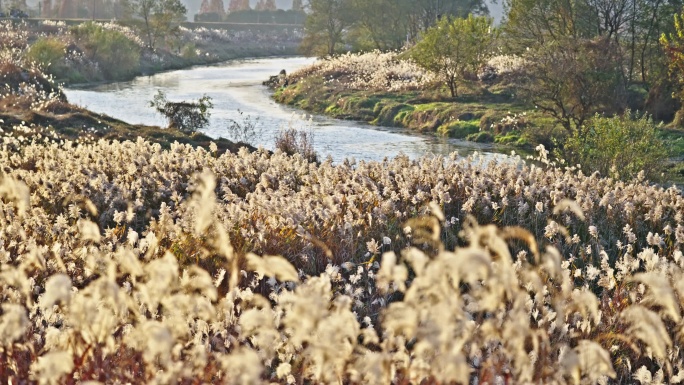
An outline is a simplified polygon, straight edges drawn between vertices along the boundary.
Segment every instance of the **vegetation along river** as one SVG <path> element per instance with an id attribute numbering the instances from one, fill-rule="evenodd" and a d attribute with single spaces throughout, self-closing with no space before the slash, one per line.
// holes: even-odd
<path id="1" fill-rule="evenodd" d="M 149 104 L 157 90 L 162 90 L 171 101 L 196 100 L 205 94 L 211 97 L 214 104 L 209 126 L 203 130 L 209 136 L 233 139 L 228 128 L 233 120 L 245 125 L 246 118 L 253 122 L 260 133 L 252 144 L 270 149 L 274 149 L 274 136 L 278 131 L 291 125 L 300 129 L 310 130 L 313 134 L 315 148 L 323 160 L 330 155 L 336 163 L 348 157 L 358 160 L 381 160 L 386 157 L 391 158 L 403 153 L 411 158 L 416 158 L 426 154 L 446 155 L 456 150 L 463 156 L 476 151 L 492 157 L 497 156 L 491 146 L 451 139 L 417 134 L 400 128 L 375 126 L 364 123 L 334 119 L 322 116 L 308 116 L 304 120 L 302 111 L 277 104 L 270 97 L 270 91 L 261 83 L 282 69 L 290 72 L 314 62 L 313 58 L 300 57 L 235 60 L 215 66 L 205 66 L 139 77 L 131 81 L 114 83 L 81 88 L 68 88 L 64 91 L 71 102 L 96 112 L 103 113 L 130 123 L 165 126 L 166 122 Z"/>

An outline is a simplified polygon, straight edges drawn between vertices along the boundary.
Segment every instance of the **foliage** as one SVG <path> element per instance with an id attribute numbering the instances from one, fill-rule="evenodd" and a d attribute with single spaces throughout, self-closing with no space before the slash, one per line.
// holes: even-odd
<path id="1" fill-rule="evenodd" d="M 382 52 L 375 50 L 370 52 L 355 54 L 349 53 L 316 61 L 313 65 L 305 67 L 288 75 L 288 83 L 294 84 L 301 80 L 313 77 L 323 77 L 327 83 L 353 89 L 378 90 L 397 91 L 402 90 L 419 89 L 430 83 L 434 77 L 431 73 L 422 69 L 411 60 L 400 59 L 399 55 L 395 52 Z"/>
<path id="2" fill-rule="evenodd" d="M 313 132 L 295 128 L 290 126 L 290 127 L 280 130 L 275 138 L 275 148 L 288 155 L 293 155 L 297 154 L 309 162 L 318 162 L 319 158 L 314 148 L 314 139 Z"/>
<path id="3" fill-rule="evenodd" d="M 97 23 L 91 22 L 87 22 L 76 26 L 72 27 L 70 31 L 74 38 L 82 48 L 86 56 L 91 60 L 97 63 L 105 76 L 109 79 L 120 79 L 128 77 L 133 74 L 138 72 L 140 57 L 140 47 L 122 32 L 113 29 L 109 29 Z"/>
<path id="4" fill-rule="evenodd" d="M 478 0 L 351 0 L 351 12 L 353 13 L 355 22 L 349 29 L 347 36 L 348 43 L 355 49 L 360 50 L 378 49 L 384 51 L 395 49 L 400 49 L 407 43 L 412 43 L 416 41 L 421 33 L 434 25 L 440 17 L 446 16 L 455 17 L 466 17 L 471 14 L 478 15 L 487 15 L 488 11 L 484 1 Z"/>
<path id="5" fill-rule="evenodd" d="M 681 380 L 682 359 L 680 331 L 683 294 L 684 201 L 680 190 L 612 180 L 546 164 L 545 152 L 537 159 L 543 166 L 523 165 L 518 157 L 487 165 L 474 158 L 425 158 L 411 162 L 405 157 L 379 162 L 311 164 L 301 157 L 263 152 L 215 155 L 205 150 L 177 144 L 166 150 L 147 142 L 63 142 L 7 136 L 0 151 L 0 217 L 2 271 L 0 275 L 0 382 L 55 383 L 103 380 L 154 383 L 378 383 L 625 383 L 655 377 L 668 384 Z"/>
<path id="6" fill-rule="evenodd" d="M 658 133 L 658 127 L 650 118 L 645 115 L 635 117 L 628 111 L 621 116 L 609 117 L 596 115 L 581 128 L 573 130 L 572 134 L 563 145 L 563 157 L 570 164 L 581 164 L 584 171 L 589 173 L 597 171 L 602 175 L 625 180 L 635 179 L 641 171 L 648 178 L 652 180 L 658 180 L 668 158 L 667 144 L 660 139 Z"/>
<path id="7" fill-rule="evenodd" d="M 677 84 L 678 91 L 675 93 L 680 102 L 680 105 L 684 105 L 684 17 L 684 10 L 681 14 L 674 14 L 674 21 L 675 31 L 668 34 L 663 33 L 660 38 L 660 42 L 668 58 L 669 74 L 674 83 Z M 681 116 L 684 115 L 684 110 L 680 106 L 679 117 L 679 126 L 682 121 Z"/>
<path id="8" fill-rule="evenodd" d="M 185 20 L 186 8 L 179 0 L 137 0 L 135 7 L 136 13 L 142 20 L 141 30 L 146 39 L 146 44 L 147 48 L 153 51 L 157 48 L 158 41 L 164 43 L 178 31 L 178 27 L 181 21 Z"/>
<path id="9" fill-rule="evenodd" d="M 40 64 L 48 72 L 54 74 L 58 73 L 64 66 L 64 61 L 66 53 L 66 48 L 64 43 L 57 39 L 48 37 L 44 37 L 39 39 L 30 46 L 26 54 L 26 58 Z"/>
<path id="10" fill-rule="evenodd" d="M 535 50 L 531 50 L 528 57 L 527 78 L 521 89 L 523 96 L 538 109 L 551 116 L 569 132 L 576 127 L 581 127 L 585 121 L 597 112 L 612 114 L 624 107 L 625 97 L 624 79 L 620 72 L 617 47 L 611 41 L 603 39 L 595 41 L 568 39 L 549 43 Z"/>
<path id="11" fill-rule="evenodd" d="M 65 98 L 60 87 L 51 76 L 44 73 L 42 68 L 37 63 L 23 59 L 23 52 L 15 48 L 6 51 L 0 47 L 0 76 L 2 80 L 2 86 L 0 86 L 0 112 L 35 111 L 41 111 L 49 109 L 52 105 L 62 102 Z"/>
<path id="12" fill-rule="evenodd" d="M 551 42 L 570 38 L 575 39 L 594 38 L 596 31 L 596 25 L 604 26 L 598 18 L 598 9 L 601 5 L 601 1 L 585 0 L 575 0 L 571 1 L 559 0 L 504 0 L 507 11 L 505 27 L 506 34 L 512 38 L 508 41 L 517 46 L 526 47 L 537 44 L 542 45 Z M 615 10 L 626 11 L 625 0 L 618 0 L 615 5 Z M 609 23 L 613 21 L 611 17 L 606 17 L 605 21 Z"/>
<path id="13" fill-rule="evenodd" d="M 210 109 L 214 106 L 209 96 L 205 95 L 196 102 L 171 102 L 166 99 L 166 96 L 160 89 L 150 103 L 150 107 L 154 108 L 168 119 L 169 123 L 169 128 L 173 128 L 188 133 L 194 132 L 204 127 L 209 123 Z"/>
<path id="14" fill-rule="evenodd" d="M 345 42 L 345 30 L 354 23 L 354 15 L 351 8 L 351 0 L 310 0 L 307 5 L 308 9 L 308 14 L 305 23 L 305 34 L 302 43 L 302 48 L 305 53 L 324 56 L 326 55 L 331 56 L 339 52 L 340 48 Z"/>
<path id="15" fill-rule="evenodd" d="M 491 19 L 484 17 L 476 17 L 469 15 L 466 19 L 444 17 L 433 27 L 427 30 L 422 36 L 421 40 L 411 49 L 410 54 L 417 64 L 439 75 L 449 88 L 451 96 L 455 97 L 458 93 L 458 85 L 464 82 L 469 74 L 475 74 L 481 65 L 487 62 L 496 34 L 492 30 Z"/>
<path id="16" fill-rule="evenodd" d="M 615 69 L 623 80 L 620 84 L 606 84 L 604 93 L 611 96 L 633 86 L 646 88 L 648 92 L 646 100 L 636 104 L 630 104 L 631 108 L 647 110 L 655 116 L 673 115 L 672 106 L 667 103 L 670 92 L 664 75 L 667 66 L 658 39 L 660 35 L 674 33 L 672 14 L 682 10 L 682 0 L 658 1 L 626 0 L 600 1 L 596 0 L 544 0 L 540 1 L 526 0 L 507 0 L 503 3 L 508 12 L 503 27 L 509 53 L 522 54 L 528 49 L 542 51 L 550 46 L 563 51 L 565 46 L 576 47 L 599 41 L 610 42 L 610 47 L 604 47 Z M 534 62 L 535 58 L 530 55 L 527 61 Z M 613 113 L 609 109 L 599 112 Z"/>
<path id="17" fill-rule="evenodd" d="M 240 117 L 243 118 L 241 122 L 231 119 L 228 128 L 229 138 L 237 143 L 243 143 L 252 145 L 264 134 L 259 126 L 259 117 L 253 118 L 250 115 L 244 116 L 243 111 L 238 110 Z"/>

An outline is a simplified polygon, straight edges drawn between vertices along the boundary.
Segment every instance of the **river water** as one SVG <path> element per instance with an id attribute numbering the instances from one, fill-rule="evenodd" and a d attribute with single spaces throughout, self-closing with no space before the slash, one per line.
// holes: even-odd
<path id="1" fill-rule="evenodd" d="M 331 156 L 336 163 L 348 157 L 358 160 L 380 160 L 404 154 L 414 159 L 427 154 L 446 155 L 454 151 L 464 155 L 477 151 L 489 157 L 498 157 L 491 146 L 421 134 L 398 128 L 374 126 L 364 123 L 334 119 L 323 116 L 312 116 L 302 117 L 303 111 L 277 104 L 270 97 L 271 92 L 261 83 L 270 76 L 277 74 L 284 68 L 288 73 L 314 62 L 313 58 L 299 57 L 249 59 L 162 73 L 150 76 L 141 76 L 131 81 L 114 83 L 85 88 L 67 88 L 65 92 L 69 101 L 93 111 L 106 114 L 129 123 L 166 126 L 166 121 L 148 105 L 158 90 L 162 90 L 170 101 L 196 100 L 205 94 L 211 97 L 214 104 L 209 126 L 201 131 L 212 137 L 222 137 L 233 139 L 228 128 L 233 120 L 244 125 L 246 119 L 256 123 L 256 128 L 260 135 L 252 144 L 273 150 L 275 136 L 279 130 L 290 126 L 310 131 L 313 136 L 315 150 L 324 158 Z"/>

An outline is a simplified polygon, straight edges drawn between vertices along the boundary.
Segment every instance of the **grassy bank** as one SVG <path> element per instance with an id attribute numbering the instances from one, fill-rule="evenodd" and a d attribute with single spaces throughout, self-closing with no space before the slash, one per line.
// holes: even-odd
<path id="1" fill-rule="evenodd" d="M 57 82 L 67 84 L 129 80 L 138 75 L 147 75 L 163 71 L 216 63 L 239 58 L 292 55 L 296 54 L 300 39 L 297 30 L 284 30 L 279 33 L 265 33 L 258 29 L 239 30 L 178 27 L 174 32 L 155 41 L 154 48 L 150 48 L 140 31 L 140 25 L 120 23 L 87 23 L 67 26 L 64 22 L 45 21 L 29 24 L 6 23 L 1 26 L 7 35 L 14 35 L 14 42 L 26 51 L 26 59 L 40 64 L 46 72 L 54 77 Z"/>
<path id="2" fill-rule="evenodd" d="M 186 59 L 178 58 L 165 51 L 158 51 L 159 55 L 164 54 L 177 60 L 156 60 L 150 63 L 143 57 L 134 56 L 134 71 L 110 72 L 104 71 L 99 62 L 90 60 L 82 53 L 74 53 L 80 50 L 79 46 L 70 47 L 71 53 L 58 60 L 49 55 L 37 56 L 43 59 L 52 59 L 49 66 L 32 57 L 32 49 L 41 42 L 45 43 L 39 51 L 44 54 L 52 51 L 61 52 L 61 42 L 58 38 L 70 37 L 80 41 L 83 36 L 93 33 L 93 27 L 97 27 L 96 33 L 100 34 L 109 27 L 119 32 L 118 26 L 99 27 L 94 25 L 78 33 L 65 32 L 58 26 L 43 24 L 45 28 L 57 28 L 57 31 L 48 32 L 28 29 L 26 25 L 7 23 L 0 23 L 0 74 L 4 83 L 0 93 L 0 132 L 3 136 L 15 138 L 20 142 L 44 138 L 82 142 L 95 141 L 102 139 L 109 141 L 136 141 L 138 137 L 142 137 L 165 148 L 170 148 L 174 142 L 205 148 L 219 155 L 225 152 L 235 152 L 246 145 L 239 145 L 223 138 L 213 139 L 203 134 L 168 128 L 129 124 L 123 121 L 89 111 L 69 103 L 62 91 L 58 80 L 48 72 L 51 68 L 55 73 L 65 69 L 75 79 L 86 81 L 101 81 L 114 80 L 111 75 L 122 77 L 133 76 L 140 71 L 158 71 L 233 57 L 254 56 L 261 52 L 265 54 L 273 51 L 259 51 L 256 46 L 247 46 L 237 49 L 230 45 L 218 48 L 211 55 L 199 56 Z M 126 61 L 121 55 L 126 55 L 111 45 L 101 47 L 99 58 Z M 134 36 L 130 35 L 131 40 L 113 40 L 124 49 L 135 43 Z M 120 54 L 114 56 L 102 54 L 106 50 Z M 66 66 L 77 59 L 80 66 Z"/>
<path id="3" fill-rule="evenodd" d="M 415 160 L 402 156 L 377 162 L 314 162 L 277 151 L 235 151 L 226 140 L 212 145 L 206 136 L 128 124 L 69 105 L 59 87 L 19 50 L 6 48 L 0 36 L 0 140 L 0 383 L 43 384 L 107 383 L 343 384 L 556 383 L 680 383 L 684 377 L 684 341 L 681 331 L 684 302 L 684 197 L 679 189 L 656 186 L 641 178 L 626 182 L 552 164 L 542 148 L 533 165 L 517 157 L 489 164 L 483 157 L 427 157 Z M 455 103 L 417 90 L 428 79 L 397 72 L 348 80 L 389 83 L 383 94 L 377 90 L 340 104 L 346 111 L 366 111 L 370 119 L 418 125 L 420 112 L 425 129 L 439 131 L 435 110 L 449 110 Z M 488 105 L 474 100 L 469 110 L 450 110 L 448 123 L 485 121 Z M 407 107 L 381 107 L 383 98 Z M 514 97 L 500 102 L 515 107 Z"/>
<path id="4" fill-rule="evenodd" d="M 395 54 L 374 52 L 358 55 L 344 55 L 334 59 L 324 60 L 288 76 L 286 85 L 275 88 L 274 99 L 279 102 L 309 111 L 343 119 L 357 120 L 384 126 L 396 126 L 469 141 L 495 143 L 514 147 L 527 153 L 541 144 L 561 156 L 563 145 L 573 134 L 548 115 L 539 110 L 528 101 L 519 96 L 521 79 L 524 75 L 521 65 L 508 60 L 496 60 L 490 72 L 497 74 L 483 79 L 474 78 L 462 83 L 457 96 L 451 98 L 445 85 L 432 74 Z M 664 167 L 665 177 L 659 179 L 681 183 L 684 179 L 684 131 L 662 124 L 657 127 L 658 135 L 669 150 L 671 160 Z M 635 138 L 625 138 L 630 142 Z"/>
<path id="5" fill-rule="evenodd" d="M 371 61 L 380 62 L 373 66 L 390 66 L 389 70 L 379 71 L 364 67 L 368 63 L 355 63 L 341 70 L 340 63 L 323 64 L 293 74 L 288 77 L 288 86 L 275 88 L 274 97 L 276 101 L 310 111 L 344 119 L 365 121 L 377 125 L 406 127 L 421 132 L 429 132 L 454 138 L 514 145 L 528 149 L 544 141 L 540 132 L 549 126 L 554 135 L 563 135 L 560 131 L 552 127 L 548 118 L 530 108 L 524 101 L 516 97 L 512 78 L 501 77 L 489 82 L 472 82 L 462 89 L 457 97 L 449 97 L 444 87 L 435 81 L 433 77 L 416 67 L 399 68 L 391 54 L 371 53 Z M 363 60 L 350 55 L 338 62 Z"/>

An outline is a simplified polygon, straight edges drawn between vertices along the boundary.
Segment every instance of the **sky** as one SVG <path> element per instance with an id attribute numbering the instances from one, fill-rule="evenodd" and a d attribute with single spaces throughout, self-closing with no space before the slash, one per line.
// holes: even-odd
<path id="1" fill-rule="evenodd" d="M 503 11 L 502 0 L 498 0 L 497 4 L 493 4 L 491 0 L 485 0 L 490 10 L 490 13 L 494 18 L 497 23 L 502 19 Z M 192 20 L 193 16 L 198 12 L 202 0 L 180 0 L 188 8 L 188 20 Z M 290 9 L 292 6 L 292 0 L 275 0 L 276 6 L 280 9 Z M 36 8 L 39 0 L 27 0 L 27 6 Z M 254 7 L 259 0 L 250 0 L 251 7 Z M 224 6 L 226 9 L 230 0 L 224 0 Z"/>

